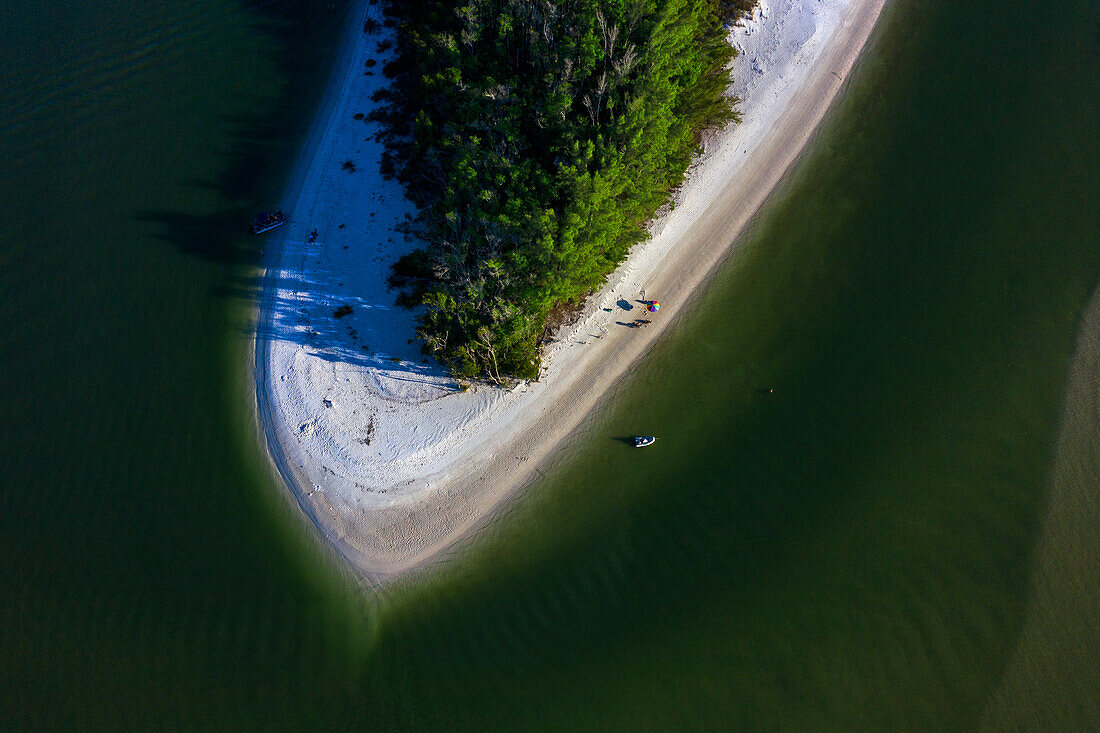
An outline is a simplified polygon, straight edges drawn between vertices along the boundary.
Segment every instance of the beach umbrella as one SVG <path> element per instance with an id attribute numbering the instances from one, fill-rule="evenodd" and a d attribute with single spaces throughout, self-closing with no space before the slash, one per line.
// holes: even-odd
<path id="1" fill-rule="evenodd" d="M 659 302 L 654 301 L 649 304 L 649 312 L 656 312 L 659 310 L 660 306 Z"/>

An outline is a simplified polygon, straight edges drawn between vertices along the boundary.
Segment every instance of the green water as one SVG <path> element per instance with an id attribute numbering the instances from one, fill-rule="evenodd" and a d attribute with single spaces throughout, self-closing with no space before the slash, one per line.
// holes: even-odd
<path id="1" fill-rule="evenodd" d="M 376 594 L 360 591 L 310 539 L 274 488 L 250 435 L 241 322 L 254 272 L 239 221 L 276 194 L 335 42 L 340 21 L 306 3 L 205 2 L 187 6 L 98 2 L 80 18 L 60 2 L 27 11 L 0 10 L 5 29 L 0 141 L 10 170 L 0 187 L 10 213 L 0 221 L 0 414 L 4 419 L 0 592 L 3 720 L 64 726 L 169 727 L 563 728 L 972 729 L 982 716 L 1020 633 L 1077 318 L 1100 277 L 1098 225 L 1100 14 L 1085 0 L 1032 12 L 1030 5 L 900 1 L 889 11 L 841 104 L 810 154 L 745 238 L 744 254 L 700 293 L 689 314 L 561 449 L 542 480 L 501 513 L 465 557 L 434 578 Z M 1044 692 L 1085 727 L 1100 725 L 1096 704 L 1057 687 Z M 645 430 L 661 435 L 658 446 L 638 453 L 612 438 Z"/>
<path id="2" fill-rule="evenodd" d="M 349 616 L 334 612 L 333 579 L 274 507 L 269 482 L 239 426 L 247 403 L 230 388 L 236 313 L 243 302 L 232 296 L 250 264 L 245 229 L 253 211 L 277 195 L 319 97 L 343 18 L 296 2 L 115 2 L 14 4 L 1 9 L 3 80 L 0 107 L 2 274 L 0 278 L 0 414 L 8 430 L 0 445 L 4 497 L 0 519 L 0 649 L 4 727 L 25 719 L 67 728 L 87 719 L 100 725 L 284 719 L 302 675 L 340 674 Z M 332 697 L 323 688 L 314 694 L 318 713 Z"/>

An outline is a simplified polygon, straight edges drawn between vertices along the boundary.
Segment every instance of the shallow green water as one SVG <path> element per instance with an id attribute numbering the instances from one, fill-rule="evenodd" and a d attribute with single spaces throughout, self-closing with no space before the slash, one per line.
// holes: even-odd
<path id="1" fill-rule="evenodd" d="M 363 596 L 312 544 L 272 487 L 249 435 L 240 322 L 251 267 L 238 222 L 278 191 L 294 139 L 301 134 L 326 58 L 301 49 L 331 46 L 339 23 L 305 4 L 207 2 L 196 7 L 101 2 L 82 19 L 58 3 L 28 16 L 5 10 L 4 62 L 18 71 L 3 82 L 0 139 L 13 171 L 0 185 L 15 214 L 2 223 L 0 312 L 4 480 L 0 576 L 5 720 L 116 726 L 353 725 L 364 727 L 749 727 L 811 730 L 970 728 L 978 721 L 1018 635 L 1078 310 L 1100 278 L 1097 116 L 1100 16 L 1082 0 L 1034 15 L 1026 7 L 898 1 L 822 139 L 746 239 L 747 254 L 712 283 L 680 325 L 558 453 L 557 464 L 473 546 L 469 557 L 432 581 Z M 653 449 L 637 453 L 612 438 L 646 431 L 662 436 Z"/>

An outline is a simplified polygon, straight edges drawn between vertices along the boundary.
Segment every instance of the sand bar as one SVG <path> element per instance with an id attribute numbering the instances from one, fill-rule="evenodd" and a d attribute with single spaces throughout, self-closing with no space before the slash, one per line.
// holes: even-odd
<path id="1" fill-rule="evenodd" d="M 255 373 L 259 429 L 274 466 L 297 503 L 329 542 L 370 580 L 393 578 L 437 558 L 535 473 L 536 468 L 663 331 L 718 262 L 728 256 L 740 232 L 804 148 L 864 46 L 886 0 L 763 0 L 751 17 L 731 30 L 731 41 L 742 54 L 735 60 L 732 93 L 741 98 L 742 123 L 713 134 L 676 198 L 676 207 L 651 224 L 651 239 L 638 246 L 545 353 L 542 378 L 507 391 L 478 385 L 464 391 L 439 365 L 424 358 L 414 338 L 414 314 L 397 306 L 385 283 L 393 261 L 417 245 L 394 230 L 413 209 L 395 181 L 383 181 L 377 170 L 383 147 L 372 138 L 379 128 L 363 118 L 374 107 L 369 97 L 386 82 L 380 71 L 389 53 L 378 49 L 388 32 L 362 34 L 364 20 L 379 11 L 363 2 L 355 8 L 338 68 L 282 204 L 292 221 L 264 244 L 274 253 L 265 278 L 257 322 Z M 643 330 L 620 326 L 639 316 L 643 294 L 661 299 L 662 309 Z"/>

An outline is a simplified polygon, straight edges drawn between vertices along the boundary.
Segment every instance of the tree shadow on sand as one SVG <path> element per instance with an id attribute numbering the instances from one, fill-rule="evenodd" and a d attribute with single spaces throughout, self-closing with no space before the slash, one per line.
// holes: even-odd
<path id="1" fill-rule="evenodd" d="M 260 343 L 275 341 L 303 346 L 315 358 L 352 367 L 374 369 L 378 378 L 429 385 L 446 392 L 459 391 L 459 387 L 438 362 L 423 355 L 418 342 L 407 337 L 412 332 L 411 317 L 408 329 L 393 329 L 392 310 L 404 310 L 400 306 L 371 302 L 350 292 L 342 293 L 331 287 L 331 273 L 312 273 L 308 275 L 268 275 L 265 295 L 258 305 L 256 337 Z M 246 282 L 240 286 L 247 290 L 254 286 Z"/>

